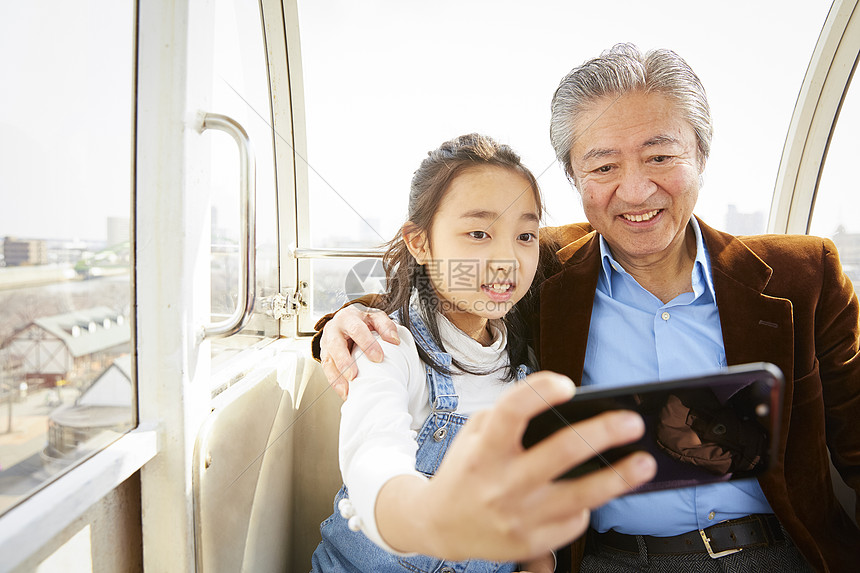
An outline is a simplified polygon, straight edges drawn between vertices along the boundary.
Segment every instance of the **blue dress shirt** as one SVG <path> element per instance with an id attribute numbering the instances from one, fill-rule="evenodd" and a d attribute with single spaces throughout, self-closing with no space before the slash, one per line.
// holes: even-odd
<path id="1" fill-rule="evenodd" d="M 582 385 L 616 386 L 700 375 L 726 367 L 725 352 L 715 298 L 709 257 L 696 218 L 691 218 L 696 238 L 696 257 L 692 274 L 693 293 L 683 293 L 666 304 L 645 289 L 615 261 L 606 242 L 600 237 L 602 269 L 598 281 L 589 332 Z M 670 536 L 708 527 L 722 520 L 738 518 L 754 513 L 773 513 L 756 479 L 742 479 L 729 482 L 626 496 L 612 501 L 592 513 L 592 525 L 599 533 L 612 529 L 622 533 L 661 536 Z"/>

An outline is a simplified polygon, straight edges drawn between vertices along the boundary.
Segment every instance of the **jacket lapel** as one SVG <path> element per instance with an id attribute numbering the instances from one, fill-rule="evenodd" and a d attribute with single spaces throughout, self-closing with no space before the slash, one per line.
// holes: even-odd
<path id="1" fill-rule="evenodd" d="M 791 302 L 787 299 L 769 296 L 763 293 L 774 271 L 740 240 L 730 235 L 714 230 L 700 221 L 703 237 L 710 253 L 712 272 L 728 365 L 765 361 L 774 363 L 781 368 L 787 378 L 791 377 L 793 369 L 793 323 Z"/>
<path id="2" fill-rule="evenodd" d="M 568 375 L 577 385 L 581 385 L 591 315 L 597 283 L 600 260 L 598 234 L 591 232 L 561 249 L 558 253 L 560 260 L 565 263 L 563 270 L 545 281 L 541 287 L 540 296 L 540 345 L 541 367 Z"/>

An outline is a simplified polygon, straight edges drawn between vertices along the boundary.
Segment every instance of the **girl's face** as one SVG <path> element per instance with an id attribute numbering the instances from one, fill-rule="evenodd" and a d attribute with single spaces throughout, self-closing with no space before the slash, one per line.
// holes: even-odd
<path id="1" fill-rule="evenodd" d="M 452 181 L 433 219 L 429 239 L 422 233 L 407 233 L 406 242 L 418 262 L 424 266 L 439 298 L 439 308 L 452 323 L 469 335 L 482 342 L 487 319 L 503 317 L 527 292 L 535 275 L 539 256 L 538 234 L 539 216 L 534 192 L 527 179 L 513 170 L 494 166 L 482 166 L 465 170 Z"/>

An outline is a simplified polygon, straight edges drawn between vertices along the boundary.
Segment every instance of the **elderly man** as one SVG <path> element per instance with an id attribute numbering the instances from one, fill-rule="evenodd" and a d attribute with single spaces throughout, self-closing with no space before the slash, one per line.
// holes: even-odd
<path id="1" fill-rule="evenodd" d="M 786 392 L 775 468 L 762 478 L 622 497 L 593 511 L 589 533 L 573 545 L 573 567 L 591 571 L 854 570 L 860 561 L 860 531 L 841 507 L 832 490 L 829 458 L 855 492 L 860 490 L 860 360 L 857 298 L 830 240 L 801 236 L 735 237 L 710 228 L 693 215 L 710 146 L 712 126 L 704 88 L 686 62 L 668 49 L 642 55 L 633 45 L 619 45 L 569 72 L 552 99 L 551 139 L 559 161 L 580 195 L 589 225 L 574 225 L 550 230 L 563 247 L 558 252 L 561 270 L 541 285 L 538 348 L 542 368 L 562 373 L 584 385 L 614 385 L 696 375 L 728 365 L 762 360 L 779 365 L 786 377 Z M 386 333 L 390 327 L 374 313 L 369 320 L 355 310 L 339 313 L 324 330 L 324 364 L 331 379 L 340 371 L 351 377 L 344 338 L 350 338 L 372 355 L 378 353 L 368 332 L 358 328 L 363 321 Z"/>

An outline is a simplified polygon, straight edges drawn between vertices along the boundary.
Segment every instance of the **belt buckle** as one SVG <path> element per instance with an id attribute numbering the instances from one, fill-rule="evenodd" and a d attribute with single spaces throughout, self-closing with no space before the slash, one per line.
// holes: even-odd
<path id="1" fill-rule="evenodd" d="M 725 556 L 739 552 L 743 550 L 743 548 L 728 549 L 723 551 L 717 552 L 713 551 L 710 545 L 710 540 L 702 528 L 698 530 L 704 543 L 706 549 L 710 557 L 714 559 L 720 558 Z"/>

